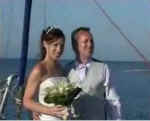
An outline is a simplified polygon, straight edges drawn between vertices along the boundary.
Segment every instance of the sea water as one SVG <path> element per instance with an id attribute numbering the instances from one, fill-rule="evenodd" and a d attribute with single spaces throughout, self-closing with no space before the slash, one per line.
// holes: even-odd
<path id="1" fill-rule="evenodd" d="M 112 83 L 115 87 L 120 97 L 120 99 L 122 106 L 122 114 L 123 114 L 122 118 L 128 120 L 149 120 L 150 118 L 150 69 L 142 62 L 128 62 L 110 61 L 106 61 L 104 62 L 108 64 L 111 71 L 111 79 Z M 19 70 L 19 65 L 20 63 L 18 59 L 1 59 L 0 62 L 0 80 L 4 80 L 10 75 L 15 73 L 17 74 Z M 13 96 L 10 95 L 4 110 L 5 116 L 8 119 L 14 120 L 17 119 L 16 112 L 16 106 L 14 102 Z M 28 60 L 27 68 L 27 72 L 26 76 L 28 75 L 34 65 L 35 63 L 36 65 L 37 60 Z M 21 116 L 23 120 L 30 119 L 30 112 L 24 109 L 23 108 Z M 63 65 L 69 62 L 71 60 L 62 60 L 61 62 Z"/>

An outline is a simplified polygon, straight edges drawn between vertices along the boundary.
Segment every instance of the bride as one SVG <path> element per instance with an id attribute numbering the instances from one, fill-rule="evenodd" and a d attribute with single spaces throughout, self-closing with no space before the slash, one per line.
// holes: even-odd
<path id="1" fill-rule="evenodd" d="M 42 120 L 60 120 L 65 114 L 66 108 L 62 106 L 58 105 L 59 106 L 48 106 L 44 105 L 43 99 L 44 97 L 44 91 L 47 86 L 51 86 L 56 81 L 60 81 L 66 79 L 64 76 L 63 70 L 59 62 L 59 59 L 64 49 L 65 37 L 63 33 L 59 28 L 49 27 L 45 30 L 43 30 L 41 37 L 41 53 L 42 57 L 40 61 L 34 67 L 28 78 L 24 96 L 23 101 L 23 103 L 24 107 L 33 112 L 38 112 L 43 115 L 40 116 L 41 121 Z M 37 102 L 35 101 L 35 97 L 38 92 L 39 97 L 39 101 Z"/>

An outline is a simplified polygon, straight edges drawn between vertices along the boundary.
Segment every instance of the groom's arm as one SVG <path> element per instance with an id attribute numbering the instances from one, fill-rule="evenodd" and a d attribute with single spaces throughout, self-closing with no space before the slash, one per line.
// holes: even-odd
<path id="1" fill-rule="evenodd" d="M 110 81 L 110 73 L 107 65 L 105 65 L 105 73 L 106 81 L 104 85 L 106 87 L 105 90 L 105 94 L 106 92 L 105 96 L 106 102 L 105 109 L 107 116 L 108 119 L 119 120 L 121 120 L 121 106 L 120 99 L 114 87 L 115 87 L 113 83 L 111 82 Z"/>

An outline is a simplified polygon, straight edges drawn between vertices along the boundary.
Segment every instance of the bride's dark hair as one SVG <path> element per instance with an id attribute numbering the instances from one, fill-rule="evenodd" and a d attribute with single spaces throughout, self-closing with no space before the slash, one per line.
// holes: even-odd
<path id="1" fill-rule="evenodd" d="M 46 54 L 46 50 L 43 44 L 44 41 L 48 43 L 49 44 L 50 44 L 56 41 L 57 39 L 62 38 L 63 41 L 65 41 L 65 36 L 62 30 L 58 28 L 52 27 L 48 26 L 50 27 L 48 27 L 42 31 L 40 43 L 41 53 L 41 59 L 39 60 L 43 60 L 45 58 Z"/>

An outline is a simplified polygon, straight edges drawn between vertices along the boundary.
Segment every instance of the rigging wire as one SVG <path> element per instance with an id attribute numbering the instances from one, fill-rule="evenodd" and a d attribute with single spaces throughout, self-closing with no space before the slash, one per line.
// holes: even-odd
<path id="1" fill-rule="evenodd" d="M 43 4 L 44 8 L 43 12 L 45 13 L 43 13 L 44 17 L 44 21 L 43 25 L 44 23 L 44 28 L 46 28 L 47 24 L 47 0 L 46 0 L 43 2 L 44 6 Z"/>
<path id="2" fill-rule="evenodd" d="M 121 29 L 112 19 L 110 15 L 108 15 L 108 14 L 105 10 L 101 5 L 101 4 L 96 1 L 98 0 L 93 0 L 96 6 L 101 10 L 104 15 L 108 20 L 114 27 L 121 35 L 129 44 L 142 59 L 143 59 L 144 63 L 150 67 L 150 62 L 144 55 L 132 42 L 124 33 Z"/>

